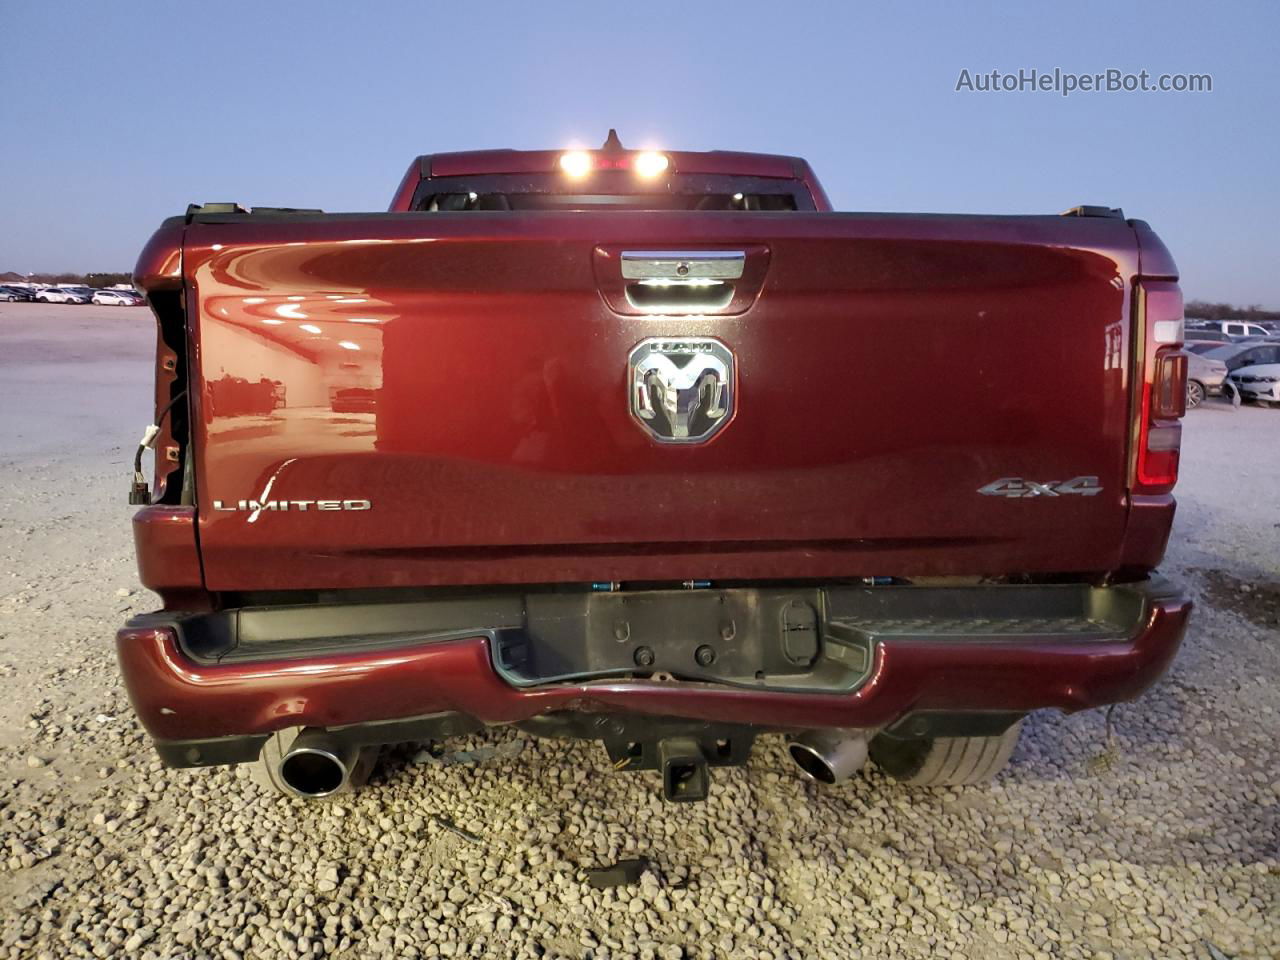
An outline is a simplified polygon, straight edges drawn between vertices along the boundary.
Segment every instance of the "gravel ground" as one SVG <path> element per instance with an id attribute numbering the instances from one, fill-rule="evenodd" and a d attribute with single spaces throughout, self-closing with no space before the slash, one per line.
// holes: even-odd
<path id="1" fill-rule="evenodd" d="M 1280 769 L 1273 749 L 1280 726 L 1280 518 L 1280 411 L 1209 405 L 1186 418 L 1181 506 L 1166 572 L 1189 583 L 1200 604 L 1182 653 L 1168 677 L 1143 699 L 1115 710 L 1110 748 L 1102 713 L 1033 716 L 1009 770 L 993 786 L 933 791 L 905 790 L 873 770 L 838 788 L 817 788 L 798 779 L 776 738 L 765 738 L 747 769 L 717 772 L 709 803 L 664 806 L 653 774 L 613 775 L 599 747 L 530 740 L 503 730 L 449 747 L 501 746 L 500 759 L 458 766 L 416 761 L 412 748 L 385 758 L 371 788 L 338 803 L 310 804 L 267 796 L 243 772 L 162 770 L 134 719 L 116 675 L 111 634 L 127 616 L 151 608 L 154 598 L 136 586 L 125 499 L 132 446 L 148 416 L 150 314 L 138 309 L 0 304 L 0 957 L 662 957 L 1272 957 L 1280 955 Z M 637 885 L 602 892 L 585 885 L 583 869 L 636 855 L 652 863 Z"/>

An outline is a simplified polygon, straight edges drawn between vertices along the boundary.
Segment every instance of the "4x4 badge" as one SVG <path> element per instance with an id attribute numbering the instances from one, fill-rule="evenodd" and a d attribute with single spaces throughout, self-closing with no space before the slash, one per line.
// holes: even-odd
<path id="1" fill-rule="evenodd" d="M 1098 476 L 1080 476 L 1061 482 L 1056 481 L 1038 482 L 1016 477 L 1001 478 L 978 489 L 978 493 L 989 496 L 999 496 L 1009 498 L 1055 497 L 1067 495 L 1094 496 L 1102 491 Z"/>

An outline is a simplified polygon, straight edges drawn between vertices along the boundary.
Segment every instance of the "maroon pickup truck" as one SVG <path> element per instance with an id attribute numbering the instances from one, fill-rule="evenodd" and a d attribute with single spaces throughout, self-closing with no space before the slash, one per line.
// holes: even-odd
<path id="1" fill-rule="evenodd" d="M 1185 390 L 1181 296 L 1171 255 L 1145 223 L 1096 206 L 1041 217 L 836 213 L 805 161 L 779 155 L 628 151 L 613 137 L 598 151 L 486 151 L 423 156 L 412 163 L 387 213 L 346 214 L 213 203 L 164 222 L 144 249 L 135 272 L 158 323 L 154 478 L 134 473 L 135 532 L 141 579 L 164 603 L 118 633 L 118 656 L 135 709 L 168 765 L 256 763 L 270 785 L 297 796 L 328 796 L 358 783 L 381 744 L 445 738 L 508 724 L 536 735 L 600 740 L 619 770 L 658 770 L 668 799 L 705 797 L 712 767 L 745 763 L 757 735 L 783 734 L 802 773 L 836 783 L 872 760 L 895 779 L 926 785 L 987 779 L 1009 760 L 1023 716 L 1036 709 L 1080 710 L 1136 697 L 1164 672 L 1180 643 L 1190 603 L 1156 575 L 1171 526 Z"/>

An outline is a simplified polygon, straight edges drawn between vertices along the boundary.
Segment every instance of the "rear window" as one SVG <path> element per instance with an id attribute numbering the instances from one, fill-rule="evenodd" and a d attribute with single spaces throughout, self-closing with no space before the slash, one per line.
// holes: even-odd
<path id="1" fill-rule="evenodd" d="M 585 211 L 589 210 L 690 211 L 781 211 L 814 210 L 812 199 L 799 181 L 789 179 L 708 175 L 674 174 L 657 182 L 637 181 L 634 176 L 613 171 L 599 171 L 582 180 L 570 180 L 559 174 L 515 174 L 427 178 L 420 183 L 411 209 L 429 212 L 495 211 Z"/>

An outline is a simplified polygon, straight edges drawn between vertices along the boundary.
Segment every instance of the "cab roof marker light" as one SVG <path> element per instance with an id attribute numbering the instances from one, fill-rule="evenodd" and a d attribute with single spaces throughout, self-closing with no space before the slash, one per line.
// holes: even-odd
<path id="1" fill-rule="evenodd" d="M 645 151 L 634 157 L 633 168 L 638 175 L 644 178 L 654 178 L 665 172 L 669 165 L 669 158 L 664 154 L 652 151 Z"/>
<path id="2" fill-rule="evenodd" d="M 592 157 L 585 151 L 571 151 L 561 155 L 559 162 L 561 170 L 568 176 L 574 179 L 580 179 L 589 174 L 592 168 Z"/>

